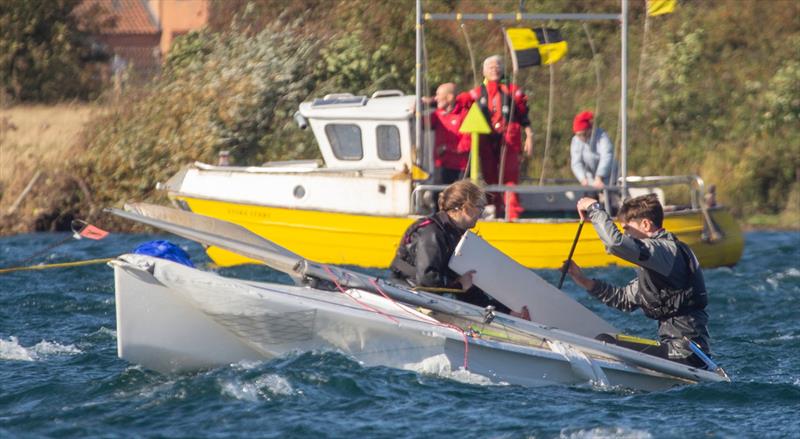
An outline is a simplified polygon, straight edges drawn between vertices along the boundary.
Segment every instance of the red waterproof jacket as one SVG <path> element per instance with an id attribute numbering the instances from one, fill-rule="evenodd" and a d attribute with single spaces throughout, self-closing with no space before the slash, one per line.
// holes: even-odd
<path id="1" fill-rule="evenodd" d="M 443 109 L 438 109 L 431 115 L 431 126 L 434 130 L 435 136 L 435 166 L 449 169 L 460 170 L 464 170 L 466 167 L 471 146 L 469 134 L 463 134 L 458 131 L 467 113 L 466 109 L 461 105 L 456 105 L 452 111 L 446 113 Z"/>
<path id="2" fill-rule="evenodd" d="M 514 84 L 507 85 L 503 83 L 493 81 L 477 87 L 470 91 L 458 95 L 456 99 L 457 105 L 461 105 L 467 109 L 475 102 L 479 104 L 495 136 L 481 136 L 481 145 L 488 141 L 498 142 L 504 136 L 507 147 L 511 152 L 521 152 L 521 127 L 529 126 L 527 96 Z M 513 113 L 512 110 L 512 96 L 513 98 Z"/>

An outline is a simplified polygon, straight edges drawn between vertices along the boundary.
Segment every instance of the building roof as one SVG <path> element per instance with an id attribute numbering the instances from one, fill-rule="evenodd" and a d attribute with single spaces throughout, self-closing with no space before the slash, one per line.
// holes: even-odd
<path id="1" fill-rule="evenodd" d="M 102 32 L 110 35 L 121 34 L 156 34 L 160 32 L 160 28 L 158 21 L 153 13 L 149 8 L 147 0 L 84 0 L 79 9 L 87 9 L 94 5 L 100 6 L 107 14 L 115 19 L 115 26 Z"/>

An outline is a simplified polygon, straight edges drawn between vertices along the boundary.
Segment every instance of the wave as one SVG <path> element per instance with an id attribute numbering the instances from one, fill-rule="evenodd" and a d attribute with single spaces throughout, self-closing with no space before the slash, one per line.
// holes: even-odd
<path id="1" fill-rule="evenodd" d="M 418 363 L 411 363 L 403 365 L 402 369 L 429 375 L 434 375 L 454 380 L 465 384 L 488 385 L 496 384 L 491 379 L 481 375 L 473 373 L 461 367 L 455 370 L 452 370 L 449 359 L 443 354 L 430 357 Z"/>
<path id="2" fill-rule="evenodd" d="M 654 436 L 650 433 L 642 430 L 630 429 L 623 427 L 597 427 L 589 429 L 565 429 L 560 432 L 559 438 L 569 439 L 612 438 L 645 439 L 649 439 Z"/>
<path id="3" fill-rule="evenodd" d="M 792 267 L 780 272 L 774 274 L 767 277 L 766 282 L 775 289 L 778 289 L 780 286 L 780 281 L 787 280 L 800 277 L 800 269 Z"/>
<path id="4" fill-rule="evenodd" d="M 294 394 L 295 390 L 289 381 L 285 378 L 276 374 L 269 374 L 258 377 L 251 381 L 244 382 L 239 380 L 223 381 L 219 383 L 223 394 L 233 397 L 239 400 L 254 402 L 261 400 L 269 400 L 273 397 L 278 396 L 288 396 Z"/>
<path id="5" fill-rule="evenodd" d="M 51 355 L 70 354 L 79 354 L 83 352 L 74 345 L 63 345 L 56 342 L 51 342 L 43 340 L 31 347 L 26 347 L 21 345 L 17 337 L 11 336 L 7 339 L 0 338 L 0 360 L 35 361 L 39 360 Z"/>

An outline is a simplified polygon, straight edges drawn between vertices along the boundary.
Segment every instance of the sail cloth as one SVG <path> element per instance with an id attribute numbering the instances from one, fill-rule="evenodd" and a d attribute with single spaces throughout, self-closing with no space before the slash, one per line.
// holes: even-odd
<path id="1" fill-rule="evenodd" d="M 472 232 L 466 232 L 462 238 L 449 262 L 449 267 L 460 275 L 474 269 L 473 283 L 499 301 L 515 311 L 520 311 L 523 306 L 528 307 L 532 321 L 592 338 L 602 333 L 615 334 L 619 332 L 616 328 L 530 270 L 515 261 Z"/>
<path id="2" fill-rule="evenodd" d="M 567 42 L 563 40 L 559 30 L 550 28 L 510 28 L 506 30 L 507 43 L 511 49 L 512 61 L 514 65 L 515 69 L 533 66 L 553 64 L 558 61 L 567 53 L 568 47 Z"/>
<path id="3" fill-rule="evenodd" d="M 647 0 L 647 16 L 655 16 L 667 14 L 674 12 L 677 0 Z"/>

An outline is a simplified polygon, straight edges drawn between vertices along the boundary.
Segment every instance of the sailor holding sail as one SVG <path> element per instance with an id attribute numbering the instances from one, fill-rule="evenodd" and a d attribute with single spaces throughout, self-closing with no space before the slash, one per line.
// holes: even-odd
<path id="1" fill-rule="evenodd" d="M 530 320 L 526 307 L 520 312 L 514 312 L 472 284 L 472 270 L 460 276 L 448 267 L 448 263 L 464 233 L 475 226 L 487 205 L 486 192 L 468 180 L 459 180 L 446 188 L 439 196 L 438 204 L 439 211 L 414 223 L 407 229 L 402 238 L 390 267 L 393 277 L 397 282 L 421 289 L 435 290 L 444 288 L 462 291 L 455 295 L 457 299 L 480 307 L 492 306 L 498 311 Z"/>
<path id="2" fill-rule="evenodd" d="M 695 343 L 707 355 L 710 350 L 710 336 L 707 329 L 708 315 L 706 311 L 707 297 L 703 274 L 696 257 L 690 248 L 662 227 L 663 209 L 655 193 L 626 200 L 618 212 L 625 234 L 620 233 L 610 216 L 596 200 L 586 197 L 579 200 L 577 206 L 581 218 L 588 216 L 601 240 L 609 253 L 637 265 L 638 277 L 624 287 L 617 287 L 602 281 L 586 277 L 578 265 L 568 260 L 568 272 L 574 281 L 607 305 L 628 312 L 641 308 L 646 316 L 659 322 L 660 349 L 656 354 L 671 360 L 699 367 L 706 365 L 694 352 L 689 343 Z"/>

